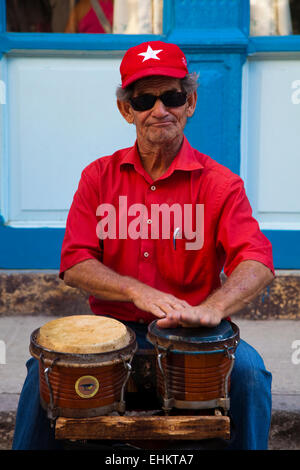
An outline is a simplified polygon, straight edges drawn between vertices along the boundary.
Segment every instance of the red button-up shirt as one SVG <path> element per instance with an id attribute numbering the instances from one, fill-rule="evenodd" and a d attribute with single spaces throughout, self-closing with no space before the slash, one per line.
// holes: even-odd
<path id="1" fill-rule="evenodd" d="M 271 244 L 260 230 L 257 222 L 252 216 L 252 210 L 246 196 L 242 179 L 209 157 L 192 148 L 185 137 L 182 146 L 166 172 L 154 182 L 143 167 L 136 146 L 118 151 L 111 156 L 99 158 L 84 169 L 69 212 L 61 255 L 60 278 L 65 270 L 86 259 L 96 259 L 120 274 L 133 277 L 146 284 L 185 300 L 192 305 L 198 305 L 214 290 L 220 286 L 220 274 L 223 268 L 228 277 L 242 260 L 255 260 L 267 265 L 274 274 Z M 152 314 L 140 310 L 130 302 L 106 301 L 90 296 L 90 307 L 95 314 L 110 315 L 121 320 L 150 322 L 155 318 Z M 169 220 L 157 217 L 157 207 L 169 208 Z M 188 228 L 194 232 L 194 242 L 189 233 Z M 191 243 L 193 248 L 188 250 L 187 243 Z M 188 208 L 187 214 L 185 219 L 184 207 Z M 198 249 L 194 249 L 198 238 Z M 101 233 L 100 220 L 103 224 Z M 174 231 L 179 234 L 174 238 Z"/>

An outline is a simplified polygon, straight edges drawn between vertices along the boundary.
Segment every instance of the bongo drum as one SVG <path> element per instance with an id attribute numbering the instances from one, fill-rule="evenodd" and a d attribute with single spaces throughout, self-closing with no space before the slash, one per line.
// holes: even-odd
<path id="1" fill-rule="evenodd" d="M 125 409 L 125 403 L 124 399 L 125 387 L 131 372 L 131 362 L 137 347 L 135 332 L 120 322 L 111 318 L 93 315 L 77 315 L 59 318 L 49 322 L 37 329 L 31 334 L 29 350 L 32 356 L 39 360 L 39 371 L 40 399 L 42 407 L 47 410 L 48 418 L 53 422 L 58 416 L 71 417 L 89 417 L 102 415 L 114 410 L 123 413 Z"/>
<path id="2" fill-rule="evenodd" d="M 230 376 L 234 363 L 234 354 L 239 341 L 239 329 L 234 323 L 224 320 L 215 328 L 206 327 L 188 328 L 181 327 L 169 329 L 159 328 L 156 320 L 149 324 L 147 338 L 155 346 L 157 358 L 157 392 L 163 405 L 163 409 L 167 412 L 173 408 L 184 409 L 200 409 L 223 408 L 226 414 L 230 404 L 229 398 Z"/>

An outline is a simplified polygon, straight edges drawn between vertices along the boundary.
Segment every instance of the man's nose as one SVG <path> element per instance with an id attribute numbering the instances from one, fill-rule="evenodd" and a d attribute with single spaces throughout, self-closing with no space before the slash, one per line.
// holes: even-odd
<path id="1" fill-rule="evenodd" d="M 164 115 L 168 114 L 168 110 L 167 109 L 163 103 L 160 99 L 157 99 L 152 109 L 152 114 L 157 117 L 166 116 Z"/>

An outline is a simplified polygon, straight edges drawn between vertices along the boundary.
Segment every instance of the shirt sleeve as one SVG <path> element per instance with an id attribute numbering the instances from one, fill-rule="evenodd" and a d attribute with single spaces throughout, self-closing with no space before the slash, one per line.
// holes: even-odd
<path id="1" fill-rule="evenodd" d="M 74 196 L 72 204 L 68 214 L 65 233 L 61 253 L 61 257 L 59 277 L 63 279 L 65 271 L 78 263 L 88 259 L 94 259 L 101 260 L 102 254 L 101 241 L 98 237 L 96 232 L 97 224 L 97 220 L 96 211 L 99 204 L 99 193 L 95 180 L 84 170 L 82 173 L 78 188 Z"/>
<path id="2" fill-rule="evenodd" d="M 261 231 L 258 223 L 252 215 L 252 210 L 244 188 L 244 184 L 241 178 L 237 177 L 230 182 L 226 184 L 226 189 L 222 188 L 221 195 L 221 211 L 218 223 L 217 236 L 217 249 L 223 250 L 225 254 L 224 272 L 228 277 L 233 271 L 242 261 L 249 260 L 254 260 L 260 262 L 266 266 L 274 273 L 272 250 L 272 246 L 270 242 L 267 238 Z"/>

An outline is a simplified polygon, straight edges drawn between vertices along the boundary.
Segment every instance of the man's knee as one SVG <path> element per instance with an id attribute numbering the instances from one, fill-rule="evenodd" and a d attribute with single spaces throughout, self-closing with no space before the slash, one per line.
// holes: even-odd
<path id="1" fill-rule="evenodd" d="M 239 386 L 248 390 L 259 389 L 263 387 L 269 390 L 271 386 L 272 376 L 270 372 L 266 370 L 264 362 L 259 353 L 250 345 L 241 339 L 237 348 L 235 356 L 236 356 L 235 362 L 231 378 L 233 387 L 237 381 Z"/>
<path id="2" fill-rule="evenodd" d="M 31 381 L 29 382 L 36 381 L 37 381 L 38 384 L 39 376 L 39 361 L 36 359 L 32 357 L 33 358 L 28 359 L 26 363 L 27 373 L 26 381 Z"/>

